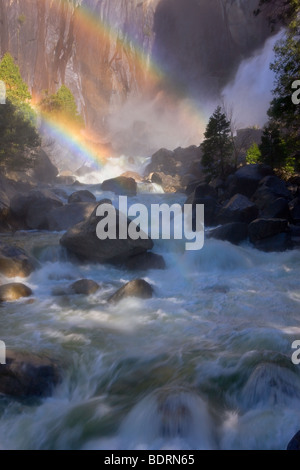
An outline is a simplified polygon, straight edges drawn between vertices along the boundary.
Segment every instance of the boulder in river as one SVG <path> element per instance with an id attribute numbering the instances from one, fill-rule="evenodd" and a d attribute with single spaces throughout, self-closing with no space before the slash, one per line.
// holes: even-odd
<path id="1" fill-rule="evenodd" d="M 0 365 L 0 393 L 6 395 L 18 398 L 43 397 L 43 398 L 51 395 L 55 387 L 61 380 L 57 365 L 51 360 L 45 357 L 26 353 L 7 351 L 6 356 L 6 365 Z"/>
<path id="2" fill-rule="evenodd" d="M 113 228 L 117 235 L 117 239 L 108 238 L 105 240 L 100 240 L 97 236 L 97 225 L 105 217 L 97 217 L 97 207 L 87 220 L 76 225 L 67 231 L 60 241 L 63 246 L 70 252 L 76 255 L 80 260 L 103 263 L 107 262 L 120 264 L 130 257 L 143 253 L 153 248 L 153 241 L 144 233 L 144 237 L 134 240 L 128 236 L 126 239 L 121 239 L 119 235 L 120 228 L 119 211 L 115 210 L 116 216 L 112 222 Z M 123 225 L 128 226 L 134 222 L 126 218 Z"/>
<path id="3" fill-rule="evenodd" d="M 231 197 L 237 194 L 241 194 L 250 198 L 251 198 L 257 189 L 261 180 L 265 177 L 273 174 L 273 170 L 269 166 L 258 164 L 244 166 L 237 170 L 235 174 L 230 176 L 229 177 L 226 182 L 228 196 Z"/>
<path id="4" fill-rule="evenodd" d="M 85 203 L 96 202 L 96 198 L 90 191 L 86 190 L 82 190 L 74 193 L 68 198 L 68 202 L 69 204 L 76 203 Z"/>
<path id="5" fill-rule="evenodd" d="M 0 288 L 0 302 L 11 302 L 24 298 L 30 297 L 32 294 L 32 290 L 28 287 L 21 283 L 11 283 L 9 284 L 1 285 Z"/>
<path id="6" fill-rule="evenodd" d="M 9 278 L 18 277 L 25 278 L 29 276 L 36 268 L 38 263 L 29 255 L 23 249 L 0 242 L 0 273 Z"/>
<path id="7" fill-rule="evenodd" d="M 259 213 L 257 206 L 252 202 L 245 196 L 240 194 L 237 194 L 230 199 L 230 200 L 220 211 L 217 218 L 218 223 L 224 224 L 234 222 L 249 223 L 256 219 Z"/>
<path id="8" fill-rule="evenodd" d="M 242 242 L 247 239 L 248 235 L 248 225 L 244 223 L 237 222 L 233 222 L 216 228 L 207 233 L 207 237 L 217 239 L 217 240 L 228 241 L 233 244 L 238 244 Z"/>
<path id="9" fill-rule="evenodd" d="M 131 257 L 125 261 L 124 267 L 131 271 L 144 271 L 153 269 L 154 270 L 162 270 L 166 269 L 166 264 L 162 256 L 151 252 L 147 252 L 145 253 Z"/>
<path id="10" fill-rule="evenodd" d="M 148 299 L 152 298 L 154 292 L 152 286 L 144 280 L 138 279 L 130 282 L 117 291 L 114 295 L 109 298 L 109 302 L 118 302 L 126 298 L 131 297 L 135 297 L 143 299 Z"/>
<path id="11" fill-rule="evenodd" d="M 300 431 L 298 431 L 291 440 L 288 444 L 287 449 L 288 450 L 300 450 Z"/>
<path id="12" fill-rule="evenodd" d="M 78 295 L 87 295 L 85 296 L 91 295 L 97 292 L 100 288 L 99 284 L 92 280 L 86 279 L 82 279 L 73 283 L 70 287 L 70 291 Z"/>
<path id="13" fill-rule="evenodd" d="M 14 215 L 25 222 L 26 226 L 30 229 L 47 229 L 47 214 L 54 209 L 63 206 L 63 204 L 56 194 L 46 189 L 42 190 L 33 190 L 26 194 L 19 194 L 14 197 L 11 202 L 11 210 Z"/>
<path id="14" fill-rule="evenodd" d="M 254 220 L 248 227 L 250 242 L 255 243 L 258 241 L 287 231 L 288 226 L 288 222 L 284 219 L 268 219 L 262 218 Z"/>
<path id="15" fill-rule="evenodd" d="M 87 219 L 92 213 L 97 205 L 98 204 L 94 202 L 90 203 L 79 202 L 79 203 L 68 204 L 62 207 L 56 208 L 51 211 L 47 216 L 47 224 L 48 230 L 53 231 L 63 231 L 67 230 L 73 226 Z"/>
<path id="16" fill-rule="evenodd" d="M 137 193 L 137 185 L 136 181 L 132 178 L 128 178 L 124 177 L 120 177 L 107 180 L 102 183 L 102 190 L 105 191 L 109 191 L 121 196 L 135 196 Z"/>

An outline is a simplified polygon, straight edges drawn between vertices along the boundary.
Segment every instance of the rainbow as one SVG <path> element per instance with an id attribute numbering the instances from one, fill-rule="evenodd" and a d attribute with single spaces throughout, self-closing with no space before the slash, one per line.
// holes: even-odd
<path id="1" fill-rule="evenodd" d="M 133 63 L 137 74 L 144 79 L 152 90 L 156 85 L 162 81 L 168 82 L 172 84 L 172 89 L 179 89 L 178 84 L 174 84 L 168 75 L 164 72 L 163 67 L 153 60 L 150 60 L 136 40 L 128 34 L 120 39 L 119 33 L 110 25 L 106 23 L 85 6 L 75 6 L 73 15 L 74 29 L 74 33 L 80 36 L 84 42 L 86 38 L 94 38 L 88 46 L 93 48 L 93 44 L 107 44 L 112 42 L 116 42 L 120 51 L 128 57 Z M 49 118 L 49 116 L 42 116 L 45 128 L 48 129 L 51 134 L 55 136 L 72 150 L 80 153 L 85 161 L 96 162 L 98 166 L 102 166 L 108 156 L 108 151 L 91 139 L 81 134 L 65 123 L 61 124 Z M 198 127 L 203 130 L 205 119 L 200 110 L 193 104 L 192 100 L 186 99 L 184 114 L 184 119 L 193 125 L 193 129 Z M 67 0 L 54 0 L 50 7 L 55 9 L 55 14 L 60 15 L 65 14 L 70 2 Z M 163 105 L 172 109 L 176 114 L 177 98 L 171 94 L 166 97 Z M 48 0 L 41 0 L 45 2 Z"/>

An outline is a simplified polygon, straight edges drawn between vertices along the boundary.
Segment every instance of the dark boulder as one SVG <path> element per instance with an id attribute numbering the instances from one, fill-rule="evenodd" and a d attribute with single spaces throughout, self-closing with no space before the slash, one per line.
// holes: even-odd
<path id="1" fill-rule="evenodd" d="M 259 212 L 257 206 L 253 203 L 245 196 L 240 194 L 237 194 L 230 199 L 230 200 L 220 211 L 217 217 L 218 223 L 223 224 L 234 222 L 249 223 L 257 218 Z"/>
<path id="2" fill-rule="evenodd" d="M 70 291 L 78 295 L 86 295 L 86 296 L 94 294 L 100 289 L 100 286 L 95 281 L 86 279 L 82 279 L 77 281 L 70 286 Z"/>
<path id="3" fill-rule="evenodd" d="M 30 229 L 47 229 L 47 214 L 54 209 L 63 206 L 62 202 L 53 192 L 46 190 L 33 190 L 26 194 L 19 194 L 14 197 L 11 202 L 11 210 L 14 215 L 25 222 L 26 226 Z"/>
<path id="4" fill-rule="evenodd" d="M 99 204 L 95 203 L 79 203 L 69 204 L 62 207 L 57 208 L 51 211 L 47 216 L 47 226 L 48 230 L 53 231 L 64 231 L 85 220 L 91 215 L 95 208 Z"/>
<path id="5" fill-rule="evenodd" d="M 268 176 L 261 181 L 257 190 L 253 196 L 253 200 L 261 211 L 265 210 L 279 198 L 291 199 L 291 194 L 288 190 L 284 181 L 279 178 L 275 176 Z"/>
<path id="6" fill-rule="evenodd" d="M 250 241 L 254 244 L 260 240 L 280 234 L 287 231 L 288 227 L 288 222 L 284 219 L 256 219 L 249 225 L 248 229 Z"/>
<path id="7" fill-rule="evenodd" d="M 116 209 L 116 217 L 114 223 L 114 227 L 117 235 L 117 239 L 112 239 L 100 240 L 97 236 L 96 230 L 98 223 L 104 218 L 96 217 L 97 207 L 87 220 L 76 225 L 67 231 L 60 241 L 63 246 L 70 252 L 76 255 L 82 260 L 102 263 L 105 262 L 116 263 L 118 264 L 133 256 L 143 253 L 153 248 L 153 242 L 144 233 L 145 239 L 132 240 L 129 236 L 124 240 L 119 238 L 119 211 Z M 128 218 L 127 220 L 127 226 L 132 223 Z"/>
<path id="8" fill-rule="evenodd" d="M 18 398 L 47 397 L 51 395 L 55 387 L 60 381 L 60 376 L 58 368 L 56 364 L 48 358 L 31 354 L 9 351 L 6 352 L 6 365 L 0 365 L 0 393 L 6 395 Z"/>
<path id="9" fill-rule="evenodd" d="M 113 296 L 109 298 L 109 302 L 119 302 L 125 298 L 131 297 L 135 297 L 143 299 L 148 299 L 152 298 L 153 294 L 153 290 L 152 286 L 145 281 L 141 279 L 137 279 L 128 283 L 116 292 Z"/>
<path id="10" fill-rule="evenodd" d="M 300 431 L 298 431 L 293 438 L 292 438 L 287 447 L 287 450 L 300 450 Z"/>
<path id="11" fill-rule="evenodd" d="M 259 240 L 254 243 L 255 248 L 262 251 L 269 252 L 283 252 L 292 249 L 294 246 L 293 242 L 292 242 L 290 233 L 279 233 L 279 234 L 266 238 Z"/>
<path id="12" fill-rule="evenodd" d="M 300 224 L 300 197 L 299 197 L 292 200 L 289 205 L 290 217 L 291 215 L 292 221 L 296 224 Z"/>
<path id="13" fill-rule="evenodd" d="M 33 155 L 34 159 L 33 162 L 33 167 L 32 172 L 35 179 L 39 182 L 48 183 L 52 183 L 58 175 L 58 170 L 54 164 L 51 161 L 47 154 L 46 154 L 44 150 L 40 149 Z"/>
<path id="14" fill-rule="evenodd" d="M 216 221 L 216 216 L 220 210 L 220 206 L 215 198 L 209 196 L 205 197 L 196 197 L 195 192 L 189 196 L 185 203 L 187 205 L 193 205 L 193 231 L 196 227 L 196 219 L 195 221 L 196 213 L 196 205 L 204 205 L 204 209 L 205 223 L 206 226 L 210 226 L 219 225 Z"/>
<path id="15" fill-rule="evenodd" d="M 0 242 L 0 273 L 9 278 L 18 277 L 27 278 L 36 268 L 38 263 L 29 255 L 22 249 L 18 247 L 13 246 Z"/>
<path id="16" fill-rule="evenodd" d="M 228 196 L 231 197 L 238 193 L 251 198 L 257 189 L 260 181 L 265 177 L 273 174 L 272 169 L 265 165 L 255 164 L 253 165 L 247 165 L 237 170 L 235 174 L 230 176 L 227 181 L 226 184 Z"/>
<path id="17" fill-rule="evenodd" d="M 125 196 L 135 196 L 137 193 L 137 184 L 133 178 L 119 177 L 115 178 L 104 181 L 102 185 L 102 189 L 103 191 L 107 191 L 115 193 L 116 195 Z"/>
<path id="18" fill-rule="evenodd" d="M 12 302 L 20 299 L 29 297 L 33 294 L 30 288 L 20 283 L 11 283 L 9 284 L 1 285 L 0 288 L 0 302 Z"/>
<path id="19" fill-rule="evenodd" d="M 244 223 L 234 222 L 216 228 L 207 233 L 207 237 L 217 239 L 217 240 L 228 241 L 233 244 L 238 244 L 242 242 L 248 238 L 248 225 Z"/>
<path id="20" fill-rule="evenodd" d="M 86 190 L 81 190 L 83 191 L 78 191 L 74 193 L 68 198 L 68 202 L 69 204 L 78 203 L 83 203 L 96 202 L 96 198 L 91 192 Z"/>
<path id="21" fill-rule="evenodd" d="M 136 271 L 141 270 L 139 271 L 153 270 L 162 270 L 166 269 L 166 264 L 163 257 L 154 253 L 148 252 L 141 254 L 130 258 L 125 262 L 124 267 L 131 271 Z"/>
<path id="22" fill-rule="evenodd" d="M 279 218 L 290 219 L 290 215 L 289 206 L 287 199 L 281 197 L 281 198 L 276 199 L 267 206 L 265 208 L 261 213 L 261 217 L 266 218 Z"/>

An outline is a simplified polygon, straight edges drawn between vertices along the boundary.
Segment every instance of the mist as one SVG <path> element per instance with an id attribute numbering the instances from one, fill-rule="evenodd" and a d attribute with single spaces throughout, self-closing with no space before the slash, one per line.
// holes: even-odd
<path id="1" fill-rule="evenodd" d="M 252 127 L 253 126 L 263 127 L 267 120 L 267 111 L 270 105 L 272 98 L 272 90 L 274 87 L 274 73 L 270 69 L 270 65 L 274 60 L 275 56 L 274 49 L 275 43 L 284 35 L 283 30 L 267 40 L 263 48 L 252 57 L 241 62 L 234 80 L 225 87 L 222 93 L 224 103 L 232 109 L 236 123 L 238 128 Z"/>

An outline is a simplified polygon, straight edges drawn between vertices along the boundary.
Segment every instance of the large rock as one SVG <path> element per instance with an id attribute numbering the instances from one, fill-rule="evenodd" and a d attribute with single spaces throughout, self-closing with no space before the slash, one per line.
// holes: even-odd
<path id="1" fill-rule="evenodd" d="M 218 240 L 227 241 L 231 243 L 236 245 L 240 243 L 248 238 L 248 225 L 244 223 L 234 222 L 235 223 L 230 223 L 217 228 L 210 231 L 207 235 L 208 238 L 214 238 Z"/>
<path id="2" fill-rule="evenodd" d="M 135 297 L 143 299 L 148 299 L 152 298 L 153 294 L 153 289 L 150 284 L 145 281 L 141 279 L 137 279 L 128 283 L 116 292 L 113 296 L 109 298 L 109 302 L 118 302 L 126 298 L 131 297 Z"/>
<path id="3" fill-rule="evenodd" d="M 70 291 L 78 295 L 87 295 L 85 296 L 91 295 L 97 292 L 100 288 L 99 284 L 92 280 L 86 279 L 82 279 L 73 283 L 70 287 Z"/>
<path id="4" fill-rule="evenodd" d="M 247 165 L 237 170 L 235 174 L 230 176 L 226 182 L 227 188 L 228 196 L 231 197 L 238 193 L 251 198 L 257 189 L 261 180 L 265 177 L 273 174 L 272 169 L 265 165 L 255 164 L 253 165 Z"/>
<path id="5" fill-rule="evenodd" d="M 52 183 L 55 179 L 58 174 L 58 169 L 53 164 L 48 156 L 43 149 L 40 149 L 33 154 L 34 160 L 32 172 L 34 179 L 38 182 L 48 183 Z"/>
<path id="6" fill-rule="evenodd" d="M 299 197 L 292 200 L 289 205 L 290 215 L 292 219 L 295 224 L 300 224 L 300 197 Z"/>
<path id="7" fill-rule="evenodd" d="M 288 444 L 287 449 L 288 451 L 293 450 L 300 450 L 300 431 L 298 431 L 291 440 Z"/>
<path id="8" fill-rule="evenodd" d="M 86 190 L 81 190 L 83 191 L 78 191 L 74 193 L 68 198 L 68 202 L 69 204 L 78 203 L 83 203 L 96 202 L 96 198 L 90 191 Z"/>
<path id="9" fill-rule="evenodd" d="M 51 231 L 64 231 L 85 220 L 91 215 L 95 208 L 99 204 L 93 203 L 85 203 L 80 203 L 69 204 L 55 209 L 50 212 L 47 216 L 47 229 Z"/>
<path id="10" fill-rule="evenodd" d="M 287 221 L 284 219 L 256 219 L 249 225 L 248 229 L 250 241 L 253 243 L 255 243 L 260 240 L 270 237 L 274 236 L 287 231 L 288 225 Z"/>
<path id="11" fill-rule="evenodd" d="M 196 197 L 195 192 L 188 197 L 188 198 L 184 204 L 193 206 L 193 231 L 196 227 L 196 205 L 204 205 L 204 209 L 205 223 L 206 226 L 212 226 L 217 225 L 216 217 L 220 209 L 220 205 L 218 203 L 215 198 L 209 196 L 203 197 Z"/>
<path id="12" fill-rule="evenodd" d="M 259 212 L 257 206 L 253 203 L 245 196 L 240 194 L 237 194 L 230 199 L 230 200 L 220 211 L 217 218 L 219 223 L 224 224 L 234 222 L 249 223 L 256 219 Z"/>
<path id="13" fill-rule="evenodd" d="M 155 172 L 149 176 L 150 181 L 155 184 L 161 185 L 165 193 L 174 193 L 183 191 L 182 181 L 180 176 L 178 175 L 173 176 L 166 174 L 162 172 Z"/>
<path id="14" fill-rule="evenodd" d="M 163 257 L 157 254 L 148 252 L 132 257 L 127 260 L 124 265 L 127 269 L 131 271 L 135 271 L 158 270 L 162 270 L 166 269 L 166 264 Z"/>
<path id="15" fill-rule="evenodd" d="M 124 240 L 118 238 L 119 234 L 119 213 L 116 209 L 116 216 L 115 225 L 117 236 L 116 240 L 111 239 L 101 240 L 97 237 L 96 231 L 97 225 L 102 219 L 96 216 L 97 207 L 89 218 L 85 221 L 74 226 L 61 238 L 61 244 L 81 259 L 101 263 L 105 262 L 118 263 L 124 262 L 128 258 L 140 254 L 152 249 L 154 245 L 150 238 L 134 240 L 128 237 Z M 131 222 L 128 218 L 127 224 L 128 226 Z"/>
<path id="16" fill-rule="evenodd" d="M 26 194 L 19 194 L 14 197 L 11 202 L 11 210 L 14 215 L 25 222 L 26 226 L 30 229 L 47 229 L 47 216 L 50 211 L 56 208 L 64 206 L 63 204 L 56 194 L 46 189 L 42 190 L 33 190 Z"/>
<path id="17" fill-rule="evenodd" d="M 269 252 L 283 252 L 290 249 L 294 248 L 294 245 L 290 233 L 284 233 L 280 233 L 270 237 L 259 240 L 254 243 L 255 248 L 262 251 Z"/>
<path id="18" fill-rule="evenodd" d="M 44 398 L 51 395 L 55 387 L 60 381 L 60 376 L 58 368 L 56 364 L 48 358 L 31 354 L 9 351 L 6 352 L 6 365 L 0 365 L 0 393 L 6 395 L 19 398 L 40 397 Z"/>
<path id="19" fill-rule="evenodd" d="M 288 190 L 284 181 L 279 178 L 275 176 L 268 176 L 259 182 L 259 186 L 257 190 L 253 196 L 253 200 L 261 211 L 265 210 L 279 198 L 291 199 L 291 194 Z"/>
<path id="20" fill-rule="evenodd" d="M 121 177 L 130 178 L 134 179 L 136 183 L 142 183 L 144 179 L 143 178 L 141 175 L 135 172 L 131 171 L 127 171 L 121 175 Z"/>
<path id="21" fill-rule="evenodd" d="M 135 196 L 137 193 L 137 184 L 133 178 L 128 178 L 124 177 L 120 176 L 122 177 L 115 178 L 108 180 L 104 181 L 102 185 L 102 190 L 105 191 L 109 191 L 115 193 L 116 195 L 127 196 Z"/>
<path id="22" fill-rule="evenodd" d="M 12 283 L 8 284 L 2 285 L 0 287 L 0 302 L 11 302 L 24 298 L 30 297 L 32 294 L 32 290 L 28 287 L 23 284 L 19 283 Z"/>
<path id="23" fill-rule="evenodd" d="M 22 249 L 17 247 L 12 246 L 1 242 L 0 245 L 0 273 L 4 275 L 9 278 L 17 277 L 26 278 L 35 270 L 37 266 L 37 262 Z"/>
<path id="24" fill-rule="evenodd" d="M 269 205 L 265 207 L 261 214 L 261 217 L 266 218 L 279 218 L 290 219 L 290 215 L 289 206 L 287 199 L 281 197 L 281 198 L 276 199 Z"/>

